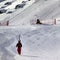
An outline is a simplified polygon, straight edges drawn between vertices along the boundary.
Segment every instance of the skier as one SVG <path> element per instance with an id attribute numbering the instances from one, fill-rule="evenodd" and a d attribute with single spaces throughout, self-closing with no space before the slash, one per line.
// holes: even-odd
<path id="1" fill-rule="evenodd" d="M 9 21 L 7 21 L 7 27 L 9 25 Z"/>
<path id="2" fill-rule="evenodd" d="M 19 40 L 17 44 L 16 45 L 18 54 L 21 55 L 21 50 L 22 44 L 20 38 L 19 39 Z"/>
<path id="3" fill-rule="evenodd" d="M 36 24 L 42 24 L 39 20 L 38 18 Z"/>
<path id="4" fill-rule="evenodd" d="M 1 27 L 1 22 L 0 25 Z"/>

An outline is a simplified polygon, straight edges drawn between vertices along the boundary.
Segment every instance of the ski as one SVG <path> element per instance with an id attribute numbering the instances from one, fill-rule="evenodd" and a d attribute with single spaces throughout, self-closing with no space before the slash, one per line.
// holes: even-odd
<path id="1" fill-rule="evenodd" d="M 21 55 L 19 56 L 30 57 L 38 57 L 40 56 L 28 55 Z"/>

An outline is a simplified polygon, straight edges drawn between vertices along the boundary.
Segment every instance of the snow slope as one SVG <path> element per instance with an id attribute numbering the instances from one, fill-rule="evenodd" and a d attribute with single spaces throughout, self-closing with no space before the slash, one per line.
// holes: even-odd
<path id="1" fill-rule="evenodd" d="M 31 6 L 23 11 L 24 12 L 19 13 L 18 11 L 20 10 L 15 11 L 17 12 L 16 13 L 18 12 L 19 14 L 18 13 L 15 17 L 14 15 L 14 18 L 9 18 L 10 22 L 10 26 L 0 26 L 0 42 L 1 40 L 0 45 L 0 57 L 1 55 L 0 59 L 3 60 L 60 60 L 60 26 L 56 25 L 32 25 L 30 24 L 30 20 L 39 18 L 42 19 L 48 19 L 52 18 L 51 19 L 59 17 L 59 12 L 60 12 L 59 8 L 60 10 L 59 3 L 60 3 L 59 0 L 46 0 L 48 1 L 43 0 L 39 0 L 37 1 Z M 16 44 L 18 40 L 18 35 L 20 34 L 21 36 L 21 41 L 23 46 L 22 49 L 22 53 L 21 57 L 20 54 L 19 56 L 16 50 Z M 11 26 L 14 25 L 16 26 Z"/>
<path id="2" fill-rule="evenodd" d="M 50 15 L 49 10 L 51 13 L 55 14 L 55 12 L 53 12 L 55 10 L 53 9 L 55 7 L 56 10 L 58 13 L 59 11 L 57 11 L 57 10 L 59 10 L 59 9 L 56 9 L 57 8 L 57 6 L 59 6 L 59 1 L 58 0 L 47 0 L 47 1 L 43 0 L 42 1 L 39 0 L 39 1 L 34 4 L 27 9 L 26 9 L 22 12 L 20 14 L 16 15 L 17 16 L 11 19 L 10 20 L 11 23 L 10 23 L 10 25 L 21 25 L 22 23 L 27 24 L 27 22 L 29 22 L 30 20 L 36 19 L 38 18 L 44 20 L 44 19 L 53 19 L 53 18 L 57 18 L 57 17 L 54 17 Z M 24 21 L 26 21 L 26 23 L 24 23 Z M 48 16 L 48 18 L 46 16 Z M 58 5 L 56 6 L 56 5 Z M 58 8 L 60 8 L 58 7 Z M 49 9 L 49 8 L 51 8 Z M 47 15 L 45 16 L 45 15 Z M 49 16 L 50 15 L 50 16 Z M 28 16 L 28 17 L 27 16 Z M 51 16 L 51 17 L 50 16 Z M 21 19 L 21 20 L 20 20 Z M 21 22 L 21 23 L 20 23 Z"/>
<path id="3" fill-rule="evenodd" d="M 9 59 L 6 57 L 10 56 L 12 60 L 13 60 L 13 56 L 15 60 L 20 60 L 21 59 L 22 60 L 26 59 L 24 60 L 34 60 L 32 59 L 39 60 L 59 60 L 60 59 L 59 55 L 60 57 L 60 36 L 59 38 L 60 34 L 59 31 L 60 33 L 60 27 L 59 26 L 47 25 L 49 26 L 45 25 L 47 26 L 41 25 L 42 26 L 38 25 L 34 25 L 36 26 L 29 26 L 31 27 L 27 26 L 23 26 L 21 29 L 20 26 L 16 27 L 9 27 L 11 28 L 7 27 L 3 28 L 2 26 L 0 29 L 0 31 L 2 31 L 0 34 L 2 39 L 2 36 L 3 38 L 2 33 L 5 37 L 4 38 L 5 41 L 7 42 L 2 43 L 0 46 L 3 46 L 1 47 L 0 48 L 4 47 L 3 48 L 8 52 L 5 53 L 0 50 L 3 54 L 3 57 L 1 58 L 5 58 L 7 60 Z M 18 35 L 21 34 L 21 40 L 23 45 L 22 50 L 22 56 L 19 56 L 16 50 L 16 47 L 15 47 L 18 40 Z M 6 54 L 8 55 L 4 57 L 4 54 Z M 6 41 L 7 39 L 10 41 Z M 0 40 L 2 40 L 1 38 Z M 18 57 L 19 59 L 17 59 Z"/>
<path id="4" fill-rule="evenodd" d="M 32 5 L 35 1 L 35 0 L 28 1 L 26 0 L 27 1 L 25 6 L 24 7 L 19 9 L 15 9 L 15 7 L 17 4 L 21 4 L 22 2 L 22 0 L 18 1 L 17 0 L 15 1 L 10 5 L 4 8 L 5 9 L 8 11 L 11 10 L 9 11 L 13 11 L 13 13 L 9 14 L 6 13 L 8 12 L 1 14 L 0 15 L 0 21 L 4 21 L 9 20 L 9 21 L 17 15 L 19 14 L 27 8 Z M 1 3 L 1 5 L 2 5 L 2 4 Z"/>

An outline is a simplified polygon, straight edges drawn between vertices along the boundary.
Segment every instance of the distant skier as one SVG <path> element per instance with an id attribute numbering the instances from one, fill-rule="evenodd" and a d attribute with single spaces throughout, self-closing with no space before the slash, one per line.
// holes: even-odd
<path id="1" fill-rule="evenodd" d="M 31 0 L 27 0 L 29 1 Z"/>
<path id="2" fill-rule="evenodd" d="M 21 50 L 22 44 L 20 39 L 19 37 L 19 40 L 17 44 L 16 45 L 18 54 L 21 55 Z M 20 35 L 18 36 L 20 37 Z"/>
<path id="3" fill-rule="evenodd" d="M 1 22 L 0 25 L 1 27 Z"/>
<path id="4" fill-rule="evenodd" d="M 42 24 L 38 18 L 36 24 Z"/>
<path id="5" fill-rule="evenodd" d="M 7 21 L 7 27 L 9 25 L 9 21 Z"/>

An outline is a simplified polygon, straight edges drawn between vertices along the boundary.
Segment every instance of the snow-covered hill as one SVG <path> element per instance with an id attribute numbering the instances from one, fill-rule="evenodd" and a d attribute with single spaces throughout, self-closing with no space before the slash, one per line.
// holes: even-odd
<path id="1" fill-rule="evenodd" d="M 9 27 L 11 28 L 7 27 L 3 28 L 2 26 L 0 29 L 0 31 L 3 31 L 1 32 L 0 33 L 1 37 L 0 35 L 0 40 L 4 42 L 0 43 L 1 44 L 0 47 L 1 50 L 0 50 L 3 54 L 3 56 L 0 58 L 3 59 L 3 58 L 7 60 L 10 58 L 8 58 L 10 55 L 11 58 L 10 59 L 14 60 L 12 59 L 13 57 L 11 56 L 14 56 L 14 59 L 18 60 L 21 59 L 22 60 L 26 59 L 24 60 L 31 60 L 35 59 L 36 60 L 37 59 L 38 60 L 42 59 L 40 60 L 51 60 L 49 59 L 53 60 L 57 60 L 58 59 L 59 60 L 60 59 L 59 55 L 60 57 L 60 39 L 59 41 L 60 37 L 59 38 L 60 34 L 59 31 L 60 33 L 60 27 L 58 26 L 54 26 L 50 25 L 46 26 L 48 25 L 44 26 L 44 25 L 39 26 L 41 25 L 37 25 L 33 26 L 29 26 L 31 27 L 27 26 L 22 26 L 20 29 L 20 26 L 16 27 Z M 18 35 L 21 34 L 21 40 L 23 45 L 22 50 L 22 56 L 19 56 L 16 50 L 16 47 L 15 47 L 18 40 Z M 6 53 L 8 55 L 5 56 Z M 17 59 L 18 57 L 19 59 Z M 2 50 L 3 49 L 5 50 Z"/>
<path id="2" fill-rule="evenodd" d="M 54 17 L 55 13 L 57 13 L 59 15 L 59 13 L 58 13 L 60 10 L 59 9 L 60 7 L 59 7 L 59 1 L 58 0 L 47 0 L 46 2 L 45 0 L 40 0 L 31 6 L 33 5 L 26 9 L 24 11 L 17 15 L 16 15 L 16 17 L 12 18 L 10 21 L 11 22 L 10 25 L 21 25 L 22 23 L 27 24 L 27 22 L 30 24 L 29 22 L 30 22 L 30 20 L 34 20 L 34 19 L 37 19 L 38 18 L 44 20 L 44 19 L 54 19 L 54 18 L 57 18 L 57 16 L 56 17 Z M 57 11 L 58 9 L 59 11 Z M 26 23 L 24 23 L 26 21 Z M 56 9 L 57 8 L 57 9 Z M 56 10 L 56 11 L 55 10 Z M 55 12 L 54 11 L 55 11 Z M 27 17 L 28 16 L 28 17 Z M 21 23 L 20 22 L 21 22 Z"/>
<path id="3" fill-rule="evenodd" d="M 16 10 L 13 14 L 9 15 L 6 16 L 9 16 L 5 19 L 8 19 L 10 23 L 9 26 L 0 26 L 0 60 L 60 60 L 60 26 L 58 25 L 38 25 L 40 24 L 36 25 L 31 25 L 30 22 L 32 20 L 34 20 L 38 18 L 42 20 L 46 19 L 44 20 L 59 18 L 60 14 L 59 15 L 60 9 L 59 4 L 60 4 L 59 0 L 36 0 L 32 5 L 22 11 L 20 9 Z M 19 35 L 20 33 L 21 37 L 22 47 L 22 52 L 21 56 L 19 55 L 18 54 L 16 50 L 16 45 L 18 41 Z M 2 16 L 1 14 L 0 16 Z"/>
<path id="4" fill-rule="evenodd" d="M 6 12 L 1 14 L 0 15 L 0 21 L 4 21 L 9 20 L 9 21 L 13 18 L 19 14 L 27 8 L 32 5 L 35 1 L 36 0 L 27 1 L 29 0 L 19 0 L 21 1 L 16 0 L 14 1 L 5 1 L 0 4 L 3 6 L 0 6 L 5 8 L 0 8 L 2 10 L 6 10 Z M 25 6 L 18 9 L 15 9 L 15 7 L 19 4 L 25 4 Z M 6 5 L 8 6 L 4 5 L 6 2 L 11 2 L 13 4 L 10 5 Z M 21 3 L 24 1 L 25 1 L 25 3 Z M 12 12 L 13 13 L 8 13 L 8 12 Z M 7 7 L 4 7 L 5 6 Z"/>

